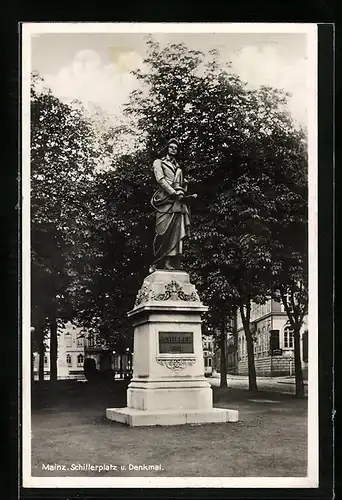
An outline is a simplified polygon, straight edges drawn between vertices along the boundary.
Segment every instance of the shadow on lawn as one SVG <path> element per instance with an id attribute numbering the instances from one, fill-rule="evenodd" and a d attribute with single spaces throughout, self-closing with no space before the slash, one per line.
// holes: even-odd
<path id="1" fill-rule="evenodd" d="M 35 382 L 32 387 L 31 400 L 32 411 L 47 410 L 52 410 L 56 409 L 70 411 L 85 410 L 98 407 L 104 408 L 109 407 L 124 407 L 127 403 L 126 393 L 129 381 L 116 381 L 92 383 L 86 382 L 80 382 L 67 380 L 54 382 L 44 381 L 43 383 L 39 382 Z M 267 403 L 288 402 L 292 405 L 306 406 L 306 401 L 298 399 L 293 395 L 278 393 L 267 391 L 251 392 L 247 390 L 239 388 L 225 388 L 213 387 L 213 399 L 214 405 L 234 408 L 238 405 L 245 404 L 250 405 L 254 403 L 267 406 Z"/>
<path id="2" fill-rule="evenodd" d="M 91 408 L 98 406 L 116 405 L 119 407 L 126 405 L 126 393 L 128 381 L 99 382 L 95 383 L 71 381 L 63 381 L 65 380 L 51 383 L 48 381 L 42 382 L 37 382 L 33 384 L 31 394 L 31 403 L 32 411 L 43 409 L 49 409 L 64 408 L 70 411 Z"/>

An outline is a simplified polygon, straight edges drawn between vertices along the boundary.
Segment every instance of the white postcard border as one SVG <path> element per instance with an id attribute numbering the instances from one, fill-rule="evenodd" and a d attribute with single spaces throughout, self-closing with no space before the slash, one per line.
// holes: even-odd
<path id="1" fill-rule="evenodd" d="M 317 51 L 317 25 L 296 23 L 65 23 L 22 23 L 22 30 L 22 178 L 22 289 L 22 353 L 23 361 L 21 377 L 22 385 L 22 471 L 24 487 L 50 488 L 161 488 L 210 487 L 221 488 L 299 488 L 318 487 L 318 331 L 317 218 Z M 308 89 L 310 105 L 308 111 L 309 194 L 309 324 L 310 337 L 309 341 L 308 400 L 308 477 L 245 477 L 241 478 L 235 477 L 174 477 L 110 477 L 36 477 L 31 475 L 31 397 L 30 393 L 31 367 L 30 355 L 31 349 L 30 318 L 30 168 L 30 84 L 31 62 L 31 37 L 48 33 L 112 33 L 118 33 L 261 33 L 306 33 L 308 38 Z"/>

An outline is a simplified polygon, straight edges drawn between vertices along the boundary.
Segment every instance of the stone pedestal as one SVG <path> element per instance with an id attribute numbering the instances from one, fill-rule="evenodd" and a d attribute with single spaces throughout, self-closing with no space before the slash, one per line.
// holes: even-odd
<path id="1" fill-rule="evenodd" d="M 107 408 L 106 413 L 107 418 L 133 426 L 172 425 L 191 423 L 226 422 L 238 420 L 238 411 L 213 407 L 212 389 L 204 374 L 204 363 L 202 345 L 201 314 L 208 309 L 201 302 L 194 286 L 190 283 L 188 274 L 182 271 L 156 271 L 145 278 L 143 285 L 137 296 L 134 309 L 128 313 L 134 323 L 134 344 L 133 377 L 127 390 L 127 408 Z"/>

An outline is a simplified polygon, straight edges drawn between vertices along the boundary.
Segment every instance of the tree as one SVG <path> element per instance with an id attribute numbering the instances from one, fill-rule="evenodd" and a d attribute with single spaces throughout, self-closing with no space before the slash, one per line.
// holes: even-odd
<path id="1" fill-rule="evenodd" d="M 46 332 L 43 326 L 37 327 L 31 327 L 30 331 L 31 335 L 31 384 L 34 380 L 34 353 L 38 353 L 38 378 L 39 382 L 44 381 L 44 362 L 46 347 L 45 342 Z"/>
<path id="2" fill-rule="evenodd" d="M 46 313 L 48 306 L 48 302 L 47 295 L 43 292 L 46 288 L 49 278 L 48 270 L 40 263 L 31 247 L 31 332 L 31 374 L 33 378 L 33 368 L 34 352 L 38 353 L 38 377 L 39 381 L 44 381 L 44 359 L 46 347 L 45 343 L 47 332 L 47 318 Z"/>
<path id="3" fill-rule="evenodd" d="M 303 323 L 303 320 L 308 311 L 308 291 L 306 278 L 302 276 L 302 280 L 295 281 L 295 273 L 288 277 L 288 285 L 279 288 L 281 298 L 291 326 L 294 342 L 295 377 L 296 385 L 296 397 L 304 397 L 305 393 L 304 388 L 303 374 L 301 360 L 301 331 Z"/>
<path id="4" fill-rule="evenodd" d="M 228 302 L 221 300 L 220 302 L 213 303 L 212 307 L 210 307 L 208 312 L 204 314 L 202 326 L 202 330 L 209 332 L 212 332 L 214 342 L 214 346 L 220 351 L 220 388 L 227 388 L 227 344 L 228 324 L 230 323 L 232 312 Z M 208 289 L 205 289 L 201 295 L 203 300 L 209 303 L 206 299 L 206 293 Z"/>
<path id="5" fill-rule="evenodd" d="M 142 152 L 150 163 L 160 152 L 167 139 L 173 136 L 179 138 L 186 153 L 181 160 L 195 191 L 200 193 L 199 202 L 193 206 L 192 236 L 185 264 L 191 272 L 198 287 L 212 311 L 230 310 L 238 306 L 242 318 L 248 347 L 249 384 L 250 390 L 257 390 L 253 343 L 250 321 L 251 301 L 261 303 L 267 301 L 272 289 L 272 242 L 278 229 L 277 220 L 279 213 L 279 193 L 284 194 L 290 181 L 292 150 L 298 143 L 292 119 L 286 109 L 288 95 L 281 91 L 267 87 L 252 90 L 227 68 L 220 69 L 217 62 L 217 52 L 211 51 L 207 59 L 201 52 L 189 50 L 184 44 L 161 47 L 152 40 L 147 40 L 149 53 L 145 61 L 146 70 L 134 72 L 143 88 L 134 91 L 126 108 L 126 114 L 133 119 L 134 126 L 143 132 Z M 217 325 L 223 332 L 221 315 L 216 312 Z M 127 199 L 128 204 L 134 199 L 133 195 Z M 283 171 L 284 161 L 289 167 Z"/>
<path id="6" fill-rule="evenodd" d="M 308 197 L 307 174 L 307 149 L 306 138 L 304 132 L 298 132 L 288 149 L 291 153 L 291 157 L 283 165 L 287 178 L 291 180 L 283 188 L 282 193 L 278 200 L 278 211 L 276 237 L 273 242 L 272 260 L 273 262 L 274 298 L 283 303 L 292 331 L 294 342 L 295 376 L 296 380 L 296 394 L 299 398 L 304 396 L 304 386 L 301 359 L 301 350 L 300 337 L 304 319 L 308 311 Z"/>
<path id="7" fill-rule="evenodd" d="M 94 145 L 94 134 L 90 125 L 82 116 L 81 112 L 63 103 L 53 95 L 49 89 L 44 88 L 44 83 L 37 74 L 33 74 L 31 88 L 31 243 L 32 305 L 33 323 L 37 322 L 41 326 L 40 330 L 46 332 L 48 327 L 50 334 L 50 380 L 57 380 L 57 351 L 58 319 L 70 319 L 73 306 L 69 299 L 68 289 L 72 283 L 79 256 L 75 250 L 77 241 L 79 241 L 91 215 L 89 204 L 93 175 L 99 153 Z"/>
<path id="8" fill-rule="evenodd" d="M 116 156 L 113 161 L 113 171 L 96 176 L 94 194 L 101 208 L 89 230 L 93 251 L 88 252 L 90 259 L 84 259 L 92 273 L 81 273 L 79 304 L 84 304 L 80 310 L 83 323 L 90 325 L 94 319 L 101 322 L 101 334 L 118 341 L 128 329 L 126 311 L 133 306 L 135 295 L 152 259 L 152 212 L 149 203 L 153 190 L 151 165 L 171 135 L 179 137 L 185 153 L 181 160 L 194 191 L 199 192 L 199 202 L 193 205 L 192 237 L 187 249 L 186 266 L 210 309 L 211 323 L 223 332 L 223 316 L 238 307 L 242 316 L 248 348 L 250 390 L 257 390 L 253 348 L 253 337 L 250 327 L 250 310 L 252 301 L 261 303 L 268 298 L 273 288 L 274 267 L 272 263 L 274 244 L 282 227 L 278 223 L 280 199 L 286 194 L 293 170 L 292 162 L 298 141 L 291 119 L 286 111 L 287 95 L 280 91 L 266 87 L 252 91 L 226 68 L 219 69 L 215 50 L 206 58 L 201 52 L 188 50 L 183 44 L 161 47 L 151 39 L 147 41 L 149 53 L 145 61 L 146 70 L 134 72 L 143 88 L 133 92 L 125 112 L 131 122 L 128 126 L 130 131 L 138 130 L 137 145 L 130 154 Z"/>
<path id="9" fill-rule="evenodd" d="M 96 213 L 87 229 L 87 243 L 88 249 L 82 260 L 82 265 L 87 269 L 78 273 L 78 280 L 73 292 L 78 309 L 77 314 L 78 321 L 88 330 L 94 330 L 107 345 L 119 352 L 123 352 L 128 348 L 132 348 L 133 334 L 131 323 L 127 317 L 127 312 L 133 308 L 136 295 L 147 273 L 152 260 L 153 214 L 149 202 L 152 195 L 152 183 L 147 181 L 151 169 L 142 154 L 137 153 L 133 155 L 125 155 L 115 160 L 114 169 L 96 173 L 92 196 L 97 203 Z"/>

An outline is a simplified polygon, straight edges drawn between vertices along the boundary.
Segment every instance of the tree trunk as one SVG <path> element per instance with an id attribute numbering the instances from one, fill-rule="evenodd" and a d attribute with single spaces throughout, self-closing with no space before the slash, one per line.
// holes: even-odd
<path id="1" fill-rule="evenodd" d="M 236 309 L 234 313 L 233 328 L 234 348 L 234 374 L 237 375 L 238 373 L 238 343 L 237 324 L 237 311 Z"/>
<path id="2" fill-rule="evenodd" d="M 123 358 L 122 354 L 120 354 L 119 369 L 119 374 L 121 380 L 123 377 Z"/>
<path id="3" fill-rule="evenodd" d="M 250 391 L 257 392 L 258 390 L 256 376 L 255 364 L 254 355 L 254 344 L 252 336 L 250 330 L 249 326 L 245 330 L 246 341 L 247 345 L 248 365 L 249 390 Z"/>
<path id="4" fill-rule="evenodd" d="M 44 380 L 44 361 L 45 353 L 44 336 L 42 332 L 40 332 L 41 336 L 39 343 L 39 350 L 38 355 L 39 353 L 39 359 L 38 376 L 39 382 L 43 382 Z"/>
<path id="5" fill-rule="evenodd" d="M 240 312 L 244 329 L 247 346 L 248 366 L 249 391 L 256 392 L 258 391 L 256 376 L 255 364 L 254 355 L 254 345 L 252 335 L 250 329 L 250 301 L 246 306 L 246 313 L 242 304 L 240 307 Z"/>
<path id="6" fill-rule="evenodd" d="M 58 347 L 57 324 L 56 314 L 52 314 L 49 321 L 50 327 L 50 381 L 57 381 L 57 363 Z"/>
<path id="7" fill-rule="evenodd" d="M 223 322 L 220 337 L 220 387 L 223 388 L 227 388 L 227 348 L 226 335 L 226 331 L 224 323 Z"/>
<path id="8" fill-rule="evenodd" d="M 304 397 L 305 395 L 304 387 L 303 374 L 301 360 L 300 337 L 300 327 L 295 329 L 293 333 L 294 341 L 294 348 L 295 370 L 295 377 L 296 393 L 296 397 Z"/>

